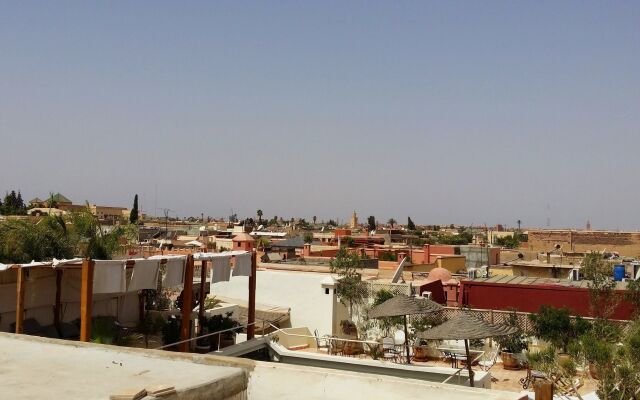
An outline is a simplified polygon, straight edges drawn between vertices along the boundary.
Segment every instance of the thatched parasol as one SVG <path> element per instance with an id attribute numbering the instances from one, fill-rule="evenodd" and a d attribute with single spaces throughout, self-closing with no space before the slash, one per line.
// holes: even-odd
<path id="1" fill-rule="evenodd" d="M 443 309 L 441 305 L 428 299 L 420 299 L 404 295 L 398 295 L 373 308 L 369 313 L 369 317 L 376 318 L 380 318 L 397 317 L 402 316 L 404 319 L 404 325 L 405 339 L 407 358 L 407 363 L 410 363 L 410 358 L 408 340 L 407 315 L 426 314 L 437 312 Z"/>
<path id="2" fill-rule="evenodd" d="M 473 373 L 471 366 L 471 361 L 468 341 L 474 339 L 483 339 L 491 337 L 507 336 L 518 332 L 518 328 L 510 326 L 492 324 L 467 313 L 463 313 L 435 327 L 417 335 L 419 338 L 429 340 L 464 340 L 467 359 L 467 365 L 469 373 L 470 386 L 474 387 Z"/>

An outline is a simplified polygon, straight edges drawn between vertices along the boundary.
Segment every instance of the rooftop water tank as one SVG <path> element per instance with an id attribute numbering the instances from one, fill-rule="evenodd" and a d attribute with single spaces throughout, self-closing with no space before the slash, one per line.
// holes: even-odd
<path id="1" fill-rule="evenodd" d="M 614 281 L 622 281 L 625 277 L 625 266 L 623 265 L 615 265 L 614 268 Z"/>

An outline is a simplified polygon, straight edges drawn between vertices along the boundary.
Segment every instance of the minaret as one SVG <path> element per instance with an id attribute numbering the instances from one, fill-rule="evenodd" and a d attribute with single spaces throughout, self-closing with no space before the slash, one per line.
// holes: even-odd
<path id="1" fill-rule="evenodd" d="M 356 213 L 354 209 L 351 219 L 350 228 L 353 229 L 357 228 L 358 224 L 358 218 Z"/>
<path id="2" fill-rule="evenodd" d="M 591 231 L 591 225 L 590 220 L 587 220 L 586 227 L 586 231 Z"/>

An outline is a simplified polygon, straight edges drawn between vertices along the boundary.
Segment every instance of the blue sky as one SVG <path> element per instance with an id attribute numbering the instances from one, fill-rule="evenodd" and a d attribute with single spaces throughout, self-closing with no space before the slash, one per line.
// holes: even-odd
<path id="1" fill-rule="evenodd" d="M 346 219 L 355 208 L 361 216 L 405 221 L 408 214 L 418 223 L 496 224 L 542 226 L 583 226 L 588 218 L 595 228 L 639 229 L 640 101 L 640 2 L 561 1 L 499 2 L 486 1 L 314 2 L 61 2 L 0 2 L 0 190 L 21 189 L 27 198 L 60 191 L 75 201 L 128 206 L 137 192 L 144 211 L 153 214 L 155 206 L 174 209 L 177 215 L 227 216 L 232 208 L 241 215 L 253 215 L 258 208 L 271 215 Z"/>

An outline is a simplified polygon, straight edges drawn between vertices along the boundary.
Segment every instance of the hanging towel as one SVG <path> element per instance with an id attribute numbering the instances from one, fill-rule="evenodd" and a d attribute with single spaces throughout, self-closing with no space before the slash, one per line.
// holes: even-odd
<path id="1" fill-rule="evenodd" d="M 212 275 L 211 284 L 224 281 L 229 281 L 231 272 L 230 265 L 230 257 L 217 257 L 212 260 Z"/>
<path id="2" fill-rule="evenodd" d="M 184 271 L 185 267 L 186 257 L 174 257 L 170 258 L 167 258 L 166 268 L 166 272 L 163 279 L 163 287 L 169 288 L 181 285 L 184 283 Z"/>
<path id="3" fill-rule="evenodd" d="M 157 289 L 157 283 L 159 268 L 159 260 L 134 259 L 135 263 L 133 268 L 133 272 L 127 291 L 130 292 L 145 289 Z"/>
<path id="4" fill-rule="evenodd" d="M 252 255 L 249 253 L 244 253 L 246 254 L 236 255 L 234 271 L 233 272 L 233 276 L 251 276 L 252 268 L 252 258 L 251 260 Z"/>
<path id="5" fill-rule="evenodd" d="M 125 262 L 121 260 L 114 261 L 96 260 L 94 269 L 93 294 L 114 293 L 123 293 L 126 289 L 126 283 Z"/>
<path id="6" fill-rule="evenodd" d="M 53 258 L 52 265 L 53 268 L 55 268 L 70 264 L 75 264 L 82 263 L 83 259 L 82 258 L 64 259 L 60 259 Z"/>

